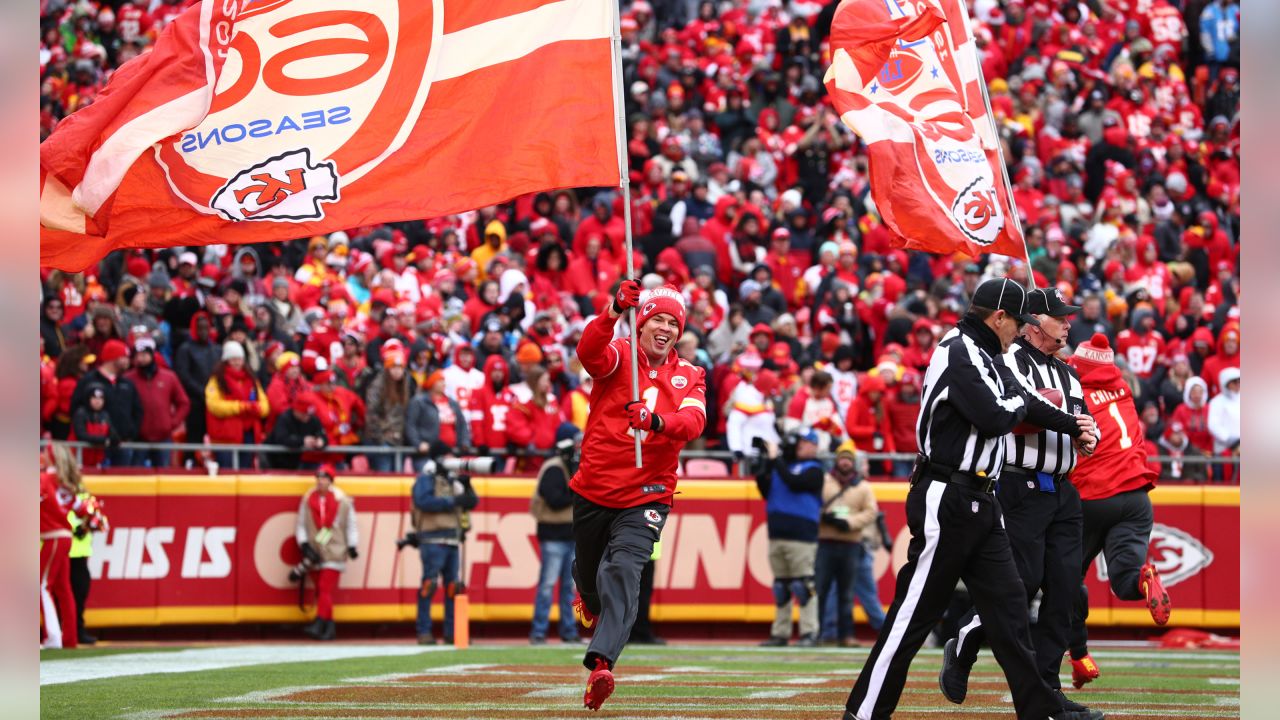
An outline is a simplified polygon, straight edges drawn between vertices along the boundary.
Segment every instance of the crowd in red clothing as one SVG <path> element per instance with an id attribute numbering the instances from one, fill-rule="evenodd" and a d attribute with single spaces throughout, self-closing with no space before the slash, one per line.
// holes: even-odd
<path id="1" fill-rule="evenodd" d="M 971 0 L 978 46 L 1029 249 L 1025 258 L 936 256 L 894 249 L 869 196 L 865 148 L 834 116 L 821 81 L 832 50 L 827 37 L 836 2 L 623 1 L 622 40 L 632 227 L 639 273 L 682 290 L 690 311 L 679 353 L 708 371 L 709 421 L 704 446 L 725 448 L 729 412 L 759 413 L 757 399 L 864 449 L 912 453 L 920 386 L 933 347 L 962 313 L 977 282 L 1000 275 L 1053 288 L 1083 308 L 1069 335 L 1072 347 L 1100 331 L 1110 338 L 1140 408 L 1154 453 L 1238 453 L 1238 438 L 1212 433 L 1206 416 L 1226 370 L 1239 367 L 1239 126 L 1238 7 L 1226 0 L 1109 0 L 1089 3 L 1036 0 Z M 177 457 L 120 452 L 117 441 L 279 442 L 300 448 L 304 464 L 341 458 L 324 450 L 333 445 L 409 445 L 425 455 L 455 445 L 493 451 L 549 448 L 559 423 L 585 424 L 590 385 L 574 352 L 584 321 L 604 307 L 625 267 L 624 199 L 616 189 L 580 188 L 535 194 L 460 215 L 361 227 L 283 243 L 116 252 L 82 274 L 42 271 L 41 423 L 47 434 L 99 442 L 106 464 L 164 464 Z M 186 0 L 129 3 L 50 0 L 42 5 L 42 131 L 92 100 L 120 63 L 145 50 Z"/>

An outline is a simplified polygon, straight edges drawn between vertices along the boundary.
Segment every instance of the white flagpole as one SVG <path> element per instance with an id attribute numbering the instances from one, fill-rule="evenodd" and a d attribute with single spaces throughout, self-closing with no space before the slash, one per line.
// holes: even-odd
<path id="1" fill-rule="evenodd" d="M 613 61 L 612 73 L 613 79 L 616 141 L 620 182 L 623 199 L 626 262 L 628 279 L 634 279 L 635 271 L 634 267 L 632 229 L 630 206 L 630 185 L 626 146 L 626 131 L 620 25 L 620 4 L 614 0 L 607 0 L 612 8 L 613 22 L 612 51 Z M 638 338 L 635 308 L 629 308 L 627 318 L 630 334 L 630 362 L 631 398 L 633 402 L 639 400 L 638 355 Z M 641 430 L 636 430 L 635 434 L 635 467 L 642 468 Z"/>
<path id="2" fill-rule="evenodd" d="M 999 130 L 996 124 L 981 63 L 976 44 L 976 36 L 973 30 L 973 25 L 965 3 L 958 3 L 965 20 L 966 31 L 970 37 L 974 64 L 985 105 L 987 120 L 990 126 L 999 158 L 1000 171 L 1007 193 L 1013 223 L 1023 240 L 1024 256 L 1027 261 L 1027 282 L 1030 289 L 1035 290 L 1035 281 L 1025 234 L 1023 230 L 1004 156 Z"/>

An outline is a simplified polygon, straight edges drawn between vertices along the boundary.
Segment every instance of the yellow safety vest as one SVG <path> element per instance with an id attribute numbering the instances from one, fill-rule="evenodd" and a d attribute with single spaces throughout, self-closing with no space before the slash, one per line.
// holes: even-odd
<path id="1" fill-rule="evenodd" d="M 85 532 L 83 536 L 77 537 L 74 532 L 78 528 L 86 522 L 80 518 L 72 510 L 68 514 L 69 521 L 73 530 L 72 544 L 69 553 L 69 557 L 74 558 L 91 556 L 92 552 L 92 532 Z M 86 492 L 78 494 L 77 498 L 83 501 L 88 499 L 89 493 Z"/>

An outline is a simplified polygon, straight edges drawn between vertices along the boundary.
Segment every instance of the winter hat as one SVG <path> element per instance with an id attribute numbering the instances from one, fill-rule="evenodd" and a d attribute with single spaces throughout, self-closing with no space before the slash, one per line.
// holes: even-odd
<path id="1" fill-rule="evenodd" d="M 683 333 L 686 319 L 683 295 L 673 287 L 667 285 L 650 290 L 641 294 L 640 300 L 639 313 L 637 317 L 637 332 L 649 319 L 658 314 L 669 314 L 676 320 L 678 327 L 677 335 Z"/>
<path id="2" fill-rule="evenodd" d="M 155 352 L 156 346 L 154 339 L 149 336 L 143 336 L 138 338 L 134 342 L 134 350 L 135 354 L 141 352 Z"/>
<path id="3" fill-rule="evenodd" d="M 851 458 L 856 459 L 856 454 L 857 450 L 856 443 L 851 439 L 847 439 L 839 445 L 836 451 L 836 457 L 838 458 L 843 455 L 847 455 Z"/>
<path id="4" fill-rule="evenodd" d="M 313 376 L 312 381 L 314 385 L 320 385 L 332 383 L 334 379 L 334 373 L 330 370 L 320 370 Z"/>
<path id="5" fill-rule="evenodd" d="M 437 384 L 443 382 L 444 378 L 443 374 L 439 369 L 429 374 L 422 382 L 422 388 L 429 391 Z"/>
<path id="6" fill-rule="evenodd" d="M 1082 362 L 1089 362 L 1097 364 L 1108 365 L 1114 364 L 1114 352 L 1110 346 L 1107 337 L 1101 333 L 1095 333 L 1089 341 L 1078 346 L 1074 354 L 1077 363 Z"/>
<path id="7" fill-rule="evenodd" d="M 238 358 L 243 360 L 246 357 L 244 347 L 237 341 L 229 340 L 223 344 L 221 355 L 223 361 Z"/>
<path id="8" fill-rule="evenodd" d="M 150 271 L 150 265 L 144 257 L 135 256 L 128 259 L 126 263 L 126 272 L 133 277 L 140 279 L 146 278 Z"/>
<path id="9" fill-rule="evenodd" d="M 128 357 L 129 353 L 127 346 L 121 340 L 115 339 L 111 339 L 106 342 L 98 356 L 99 363 L 105 363 Z"/>
<path id="10" fill-rule="evenodd" d="M 536 364 L 541 362 L 543 358 L 543 353 L 540 347 L 535 342 L 525 342 L 517 351 L 515 357 L 517 363 L 524 364 Z"/>
<path id="11" fill-rule="evenodd" d="M 317 476 L 322 475 L 327 475 L 331 482 L 336 482 L 337 477 L 335 467 L 330 463 L 324 463 L 317 469 L 316 474 Z"/>
<path id="12" fill-rule="evenodd" d="M 297 353 L 290 351 L 285 351 L 278 356 L 276 360 L 276 371 L 282 371 L 289 367 L 302 365 L 300 359 Z"/>

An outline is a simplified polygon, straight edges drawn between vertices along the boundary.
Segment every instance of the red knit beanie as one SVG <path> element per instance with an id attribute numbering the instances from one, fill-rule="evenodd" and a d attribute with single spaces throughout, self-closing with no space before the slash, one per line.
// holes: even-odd
<path id="1" fill-rule="evenodd" d="M 679 327 L 678 334 L 683 334 L 686 317 L 683 295 L 673 287 L 666 285 L 642 293 L 637 318 L 637 332 L 645 323 L 648 319 L 663 312 L 675 318 Z"/>
<path id="2" fill-rule="evenodd" d="M 1085 362 L 1106 365 L 1114 365 L 1114 352 L 1110 346 L 1107 337 L 1101 333 L 1095 333 L 1089 341 L 1078 346 L 1074 354 L 1076 363 Z"/>

